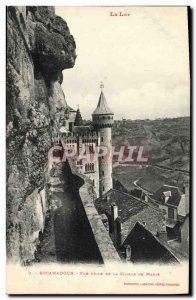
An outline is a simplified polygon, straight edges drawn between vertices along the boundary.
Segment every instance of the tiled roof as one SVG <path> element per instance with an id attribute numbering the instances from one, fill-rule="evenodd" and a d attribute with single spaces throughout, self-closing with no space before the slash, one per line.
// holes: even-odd
<path id="1" fill-rule="evenodd" d="M 177 206 L 179 205 L 181 197 L 181 193 L 178 188 L 178 187 L 171 186 L 167 185 L 164 185 L 158 189 L 154 194 L 153 197 L 154 199 L 162 204 L 169 204 L 170 205 L 178 207 Z M 166 203 L 165 202 L 164 192 L 166 192 L 169 191 L 171 192 L 171 195 L 166 202 Z"/>
<path id="2" fill-rule="evenodd" d="M 92 126 L 88 125 L 82 125 L 80 126 L 74 126 L 74 130 L 73 128 L 74 133 L 86 134 L 92 131 Z"/>
<path id="3" fill-rule="evenodd" d="M 112 189 L 107 193 L 106 192 L 107 201 L 102 199 L 98 199 L 94 202 L 97 209 L 100 214 L 105 213 L 111 215 L 111 206 L 114 202 L 118 207 L 118 213 L 122 223 L 122 239 L 126 237 L 128 233 L 134 226 L 137 221 L 145 222 L 148 229 L 155 234 L 161 229 L 164 223 L 164 213 L 159 209 L 151 206 L 145 202 L 134 197 L 128 194 Z"/>
<path id="4" fill-rule="evenodd" d="M 143 260 L 143 261 L 148 260 L 153 260 L 165 263 L 179 263 L 178 259 L 176 257 L 168 247 L 164 244 L 148 230 L 141 224 L 137 221 L 135 225 L 132 229 L 124 241 L 122 245 L 122 247 L 126 245 L 130 245 L 132 249 L 132 257 L 135 262 Z"/>
<path id="5" fill-rule="evenodd" d="M 101 199 L 97 199 L 95 204 L 98 210 L 101 211 L 108 211 L 106 212 L 110 214 L 111 210 L 111 206 L 114 202 L 118 207 L 118 211 L 122 222 L 125 222 L 128 218 L 137 214 L 147 207 L 148 205 L 142 201 L 140 201 L 129 195 L 116 190 L 111 189 L 105 196 L 109 197 L 108 198 L 107 202 Z"/>
<path id="6" fill-rule="evenodd" d="M 113 113 L 109 107 L 108 106 L 104 95 L 102 91 L 101 92 L 99 100 L 97 107 L 93 113 L 93 115 L 97 115 L 112 114 L 113 116 Z"/>
<path id="7" fill-rule="evenodd" d="M 148 206 L 137 214 L 131 217 L 126 221 L 123 223 L 122 234 L 122 241 L 126 237 L 129 232 L 135 225 L 137 221 L 142 222 L 140 223 L 145 222 L 146 226 L 146 227 L 149 231 L 155 235 L 164 227 L 165 222 L 164 213 L 162 210 L 154 208 L 148 205 L 146 205 Z"/>

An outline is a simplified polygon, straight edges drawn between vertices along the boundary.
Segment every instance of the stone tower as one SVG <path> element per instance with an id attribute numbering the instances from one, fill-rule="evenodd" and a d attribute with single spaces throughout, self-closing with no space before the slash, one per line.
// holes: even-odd
<path id="1" fill-rule="evenodd" d="M 93 113 L 92 115 L 94 128 L 99 132 L 99 136 L 100 140 L 99 145 L 102 146 L 107 147 L 108 151 L 106 156 L 105 154 L 103 158 L 100 158 L 99 164 L 100 192 L 100 196 L 101 196 L 111 189 L 113 187 L 112 176 L 112 158 L 110 154 L 111 152 L 112 147 L 111 140 L 111 129 L 113 125 L 113 113 L 108 106 L 103 91 L 103 83 L 101 83 L 100 88 L 101 88 L 101 92 L 98 103 L 97 107 Z"/>
<path id="2" fill-rule="evenodd" d="M 74 122 L 74 126 L 79 126 L 83 125 L 83 123 L 81 113 L 79 107 L 78 108 L 76 114 L 75 121 Z"/>

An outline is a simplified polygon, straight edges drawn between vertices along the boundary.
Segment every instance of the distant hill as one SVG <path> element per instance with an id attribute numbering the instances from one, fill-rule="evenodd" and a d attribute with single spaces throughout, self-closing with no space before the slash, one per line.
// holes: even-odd
<path id="1" fill-rule="evenodd" d="M 190 117 L 182 117 L 180 118 L 169 118 L 153 120 L 119 121 L 115 121 L 112 136 L 113 145 L 122 145 L 143 146 L 148 157 L 147 167 L 138 168 L 140 166 L 126 166 L 115 164 L 113 167 L 113 175 L 114 179 L 119 181 L 128 191 L 133 190 L 135 186 L 133 182 L 139 178 L 139 183 L 143 188 L 153 192 L 159 185 L 166 184 L 178 185 L 181 189 L 185 182 L 189 182 L 190 144 Z"/>
<path id="2" fill-rule="evenodd" d="M 176 169 L 180 169 L 189 171 L 190 141 L 190 117 L 181 117 L 179 118 L 169 118 L 153 120 L 142 120 L 130 121 L 132 120 L 124 121 L 115 121 L 112 136 L 112 141 L 114 145 L 122 145 L 127 144 L 135 146 L 143 145 L 145 149 L 148 153 L 149 163 L 153 165 L 159 165 Z"/>

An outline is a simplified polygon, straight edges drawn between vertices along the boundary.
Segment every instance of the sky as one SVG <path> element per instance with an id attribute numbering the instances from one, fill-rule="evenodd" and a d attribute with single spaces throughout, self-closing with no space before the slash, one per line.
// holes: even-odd
<path id="1" fill-rule="evenodd" d="M 75 109 L 79 105 L 83 119 L 90 119 L 92 113 L 96 107 L 100 93 L 100 81 L 104 82 L 104 92 L 108 105 L 114 113 L 114 119 L 126 118 L 131 119 L 151 119 L 169 117 L 189 116 L 190 107 L 189 84 L 189 63 L 187 13 L 185 7 L 56 7 L 54 11 L 66 21 L 76 43 L 76 52 L 77 56 L 74 68 L 63 71 L 64 79 L 62 85 L 67 103 Z M 130 16 L 119 16 L 120 11 Z M 118 16 L 111 16 L 111 12 L 117 14 Z"/>

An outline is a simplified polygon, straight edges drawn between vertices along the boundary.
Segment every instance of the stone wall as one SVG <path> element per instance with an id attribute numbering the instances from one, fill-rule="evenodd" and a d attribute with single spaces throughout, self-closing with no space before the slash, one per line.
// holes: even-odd
<path id="1" fill-rule="evenodd" d="M 84 209 L 86 220 L 88 223 L 90 228 L 91 234 L 90 238 L 94 240 L 98 249 L 104 264 L 112 262 L 120 262 L 119 256 L 113 244 L 108 232 L 102 222 L 101 217 L 98 213 L 95 207 L 94 202 L 96 196 L 93 189 L 92 181 L 88 178 L 81 174 L 78 174 L 77 169 L 70 159 L 69 164 L 71 171 L 71 181 L 74 186 L 74 190 L 79 192 L 79 199 L 81 202 Z"/>
<path id="2" fill-rule="evenodd" d="M 18 7 L 8 6 L 7 11 L 7 71 L 6 75 L 7 85 L 6 105 L 7 141 L 7 168 L 6 172 L 7 182 L 7 254 L 9 259 L 24 263 L 33 259 L 34 251 L 36 247 L 39 232 L 43 230 L 44 219 L 47 209 L 50 205 L 47 194 L 47 179 L 49 171 L 47 160 L 47 153 L 53 143 L 53 138 L 56 134 L 58 129 L 58 123 L 55 118 L 57 108 L 64 109 L 67 105 L 61 85 L 63 79 L 62 70 L 73 67 L 76 58 L 74 40 L 65 21 L 56 15 L 53 7 L 32 6 Z"/>
<path id="3" fill-rule="evenodd" d="M 83 175 L 79 174 L 76 167 L 72 161 L 60 162 L 54 164 L 50 174 L 50 215 L 46 217 L 45 227 L 36 251 L 36 262 L 52 262 L 57 261 L 67 263 L 105 264 L 112 261 L 119 261 L 118 255 L 108 234 L 103 224 L 100 216 L 95 208 L 93 201 L 96 196 L 93 189 L 92 182 L 89 178 Z"/>

